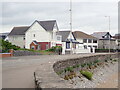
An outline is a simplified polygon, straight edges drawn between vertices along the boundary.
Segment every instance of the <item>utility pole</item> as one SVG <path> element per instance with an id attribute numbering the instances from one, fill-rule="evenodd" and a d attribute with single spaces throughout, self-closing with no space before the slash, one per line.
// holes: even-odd
<path id="1" fill-rule="evenodd" d="M 73 54 L 73 52 L 72 47 L 73 49 L 72 40 L 72 0 L 70 0 L 70 11 L 69 9 L 70 13 L 70 49 L 71 49 L 70 53 Z"/>
<path id="2" fill-rule="evenodd" d="M 109 33 L 110 35 L 110 25 L 111 19 L 110 21 L 110 16 L 104 16 L 109 19 Z M 111 47 L 110 42 L 111 37 L 109 36 L 109 54 L 110 52 L 110 45 Z"/>

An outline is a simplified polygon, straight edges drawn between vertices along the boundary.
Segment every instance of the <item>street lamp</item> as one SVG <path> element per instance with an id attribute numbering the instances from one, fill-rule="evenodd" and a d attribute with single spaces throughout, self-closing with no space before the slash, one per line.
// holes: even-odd
<path id="1" fill-rule="evenodd" d="M 109 19 L 109 26 L 108 24 L 109 28 L 109 34 L 110 32 L 110 16 L 104 16 Z M 109 37 L 109 54 L 110 52 L 110 38 L 112 37 Z"/>
<path id="2" fill-rule="evenodd" d="M 71 49 L 70 53 L 73 54 L 72 47 L 73 47 L 72 42 L 72 0 L 70 0 L 70 11 L 69 9 L 70 13 L 70 43 Z"/>

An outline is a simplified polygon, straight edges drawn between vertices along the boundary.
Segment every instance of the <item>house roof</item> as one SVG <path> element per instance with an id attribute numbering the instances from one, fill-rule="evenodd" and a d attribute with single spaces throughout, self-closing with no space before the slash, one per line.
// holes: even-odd
<path id="1" fill-rule="evenodd" d="M 11 35 L 25 35 L 25 32 L 28 30 L 29 26 L 23 26 L 21 27 L 14 27 L 10 33 L 8 34 Z"/>
<path id="2" fill-rule="evenodd" d="M 95 32 L 92 34 L 91 35 L 99 39 L 103 39 L 102 35 L 103 36 L 104 36 L 109 32 Z"/>
<path id="3" fill-rule="evenodd" d="M 92 36 L 80 31 L 76 31 L 74 32 L 73 33 L 74 37 L 76 38 L 89 39 L 97 39 L 97 38 Z"/>
<path id="4" fill-rule="evenodd" d="M 106 35 L 110 33 L 108 32 L 95 32 L 92 34 L 91 35 L 99 39 L 105 39 L 102 37 Z"/>
<path id="5" fill-rule="evenodd" d="M 37 41 L 33 41 L 34 44 L 38 45 L 38 42 Z"/>
<path id="6" fill-rule="evenodd" d="M 43 28 L 47 31 L 52 31 L 56 22 L 56 20 L 50 20 L 48 21 L 37 21 Z M 29 28 L 30 27 L 32 26 L 22 26 L 20 27 L 14 27 L 10 33 L 8 34 L 11 35 L 25 35 L 25 33 Z M 35 21 L 35 22 L 36 22 L 36 21 Z"/>
<path id="7" fill-rule="evenodd" d="M 70 33 L 70 31 L 60 31 L 56 34 L 59 35 L 63 36 L 62 37 L 62 41 L 66 41 Z"/>
<path id="8" fill-rule="evenodd" d="M 38 21 L 38 22 L 44 29 L 48 31 L 48 30 L 52 31 L 56 22 L 56 20 L 50 20 L 48 21 Z"/>
<path id="9" fill-rule="evenodd" d="M 113 38 L 118 39 L 120 39 L 120 34 L 115 34 L 115 36 L 113 36 Z"/>

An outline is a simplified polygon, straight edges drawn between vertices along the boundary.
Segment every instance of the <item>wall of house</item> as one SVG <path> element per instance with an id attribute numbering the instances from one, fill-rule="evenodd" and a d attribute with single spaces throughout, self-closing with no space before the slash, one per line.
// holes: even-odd
<path id="1" fill-rule="evenodd" d="M 24 35 L 11 35 L 13 36 L 8 36 L 8 41 L 12 43 L 14 45 L 18 46 L 22 48 L 24 48 L 25 44 Z"/>
<path id="2" fill-rule="evenodd" d="M 46 50 L 50 48 L 51 46 L 50 47 L 50 42 L 38 42 L 38 43 L 40 46 L 40 50 Z M 48 47 L 45 46 L 48 45 Z"/>
<path id="3" fill-rule="evenodd" d="M 109 44 L 110 46 L 110 48 L 113 49 L 117 49 L 116 41 L 110 41 L 110 45 L 109 42 L 109 40 L 99 40 L 98 47 L 98 48 L 103 49 L 109 49 Z"/>
<path id="4" fill-rule="evenodd" d="M 84 47 L 85 44 L 88 48 L 88 46 L 93 46 L 91 47 L 96 46 L 98 47 L 98 41 L 97 43 L 93 43 L 93 39 L 92 38 L 92 43 L 88 43 L 88 39 L 87 38 L 87 43 L 84 43 L 83 42 L 83 39 L 81 38 L 77 38 L 77 41 L 81 43 L 83 43 L 83 47 Z"/>
<path id="5" fill-rule="evenodd" d="M 28 30 L 25 35 L 26 41 L 25 39 L 26 43 L 25 41 L 25 47 L 29 49 L 30 49 L 30 45 L 33 40 L 36 40 L 38 42 L 50 42 L 52 37 L 51 33 L 52 35 L 52 32 L 47 32 L 39 23 L 35 22 Z M 35 36 L 34 37 L 34 35 L 35 35 Z"/>

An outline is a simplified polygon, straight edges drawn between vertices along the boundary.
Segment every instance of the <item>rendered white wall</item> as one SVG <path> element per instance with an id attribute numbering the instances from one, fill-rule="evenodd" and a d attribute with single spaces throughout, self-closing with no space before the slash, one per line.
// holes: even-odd
<path id="1" fill-rule="evenodd" d="M 36 40 L 38 42 L 50 42 L 52 37 L 51 33 L 52 35 L 52 32 L 47 32 L 39 23 L 35 22 L 28 30 L 25 35 L 26 40 L 24 41 L 26 41 L 25 44 L 26 48 L 30 49 L 30 45 L 33 40 Z M 35 37 L 33 36 L 35 33 Z"/>
<path id="2" fill-rule="evenodd" d="M 18 46 L 22 48 L 24 48 L 25 43 L 24 36 L 25 35 L 14 35 L 12 36 L 8 36 L 8 41 L 12 43 L 14 45 Z"/>

